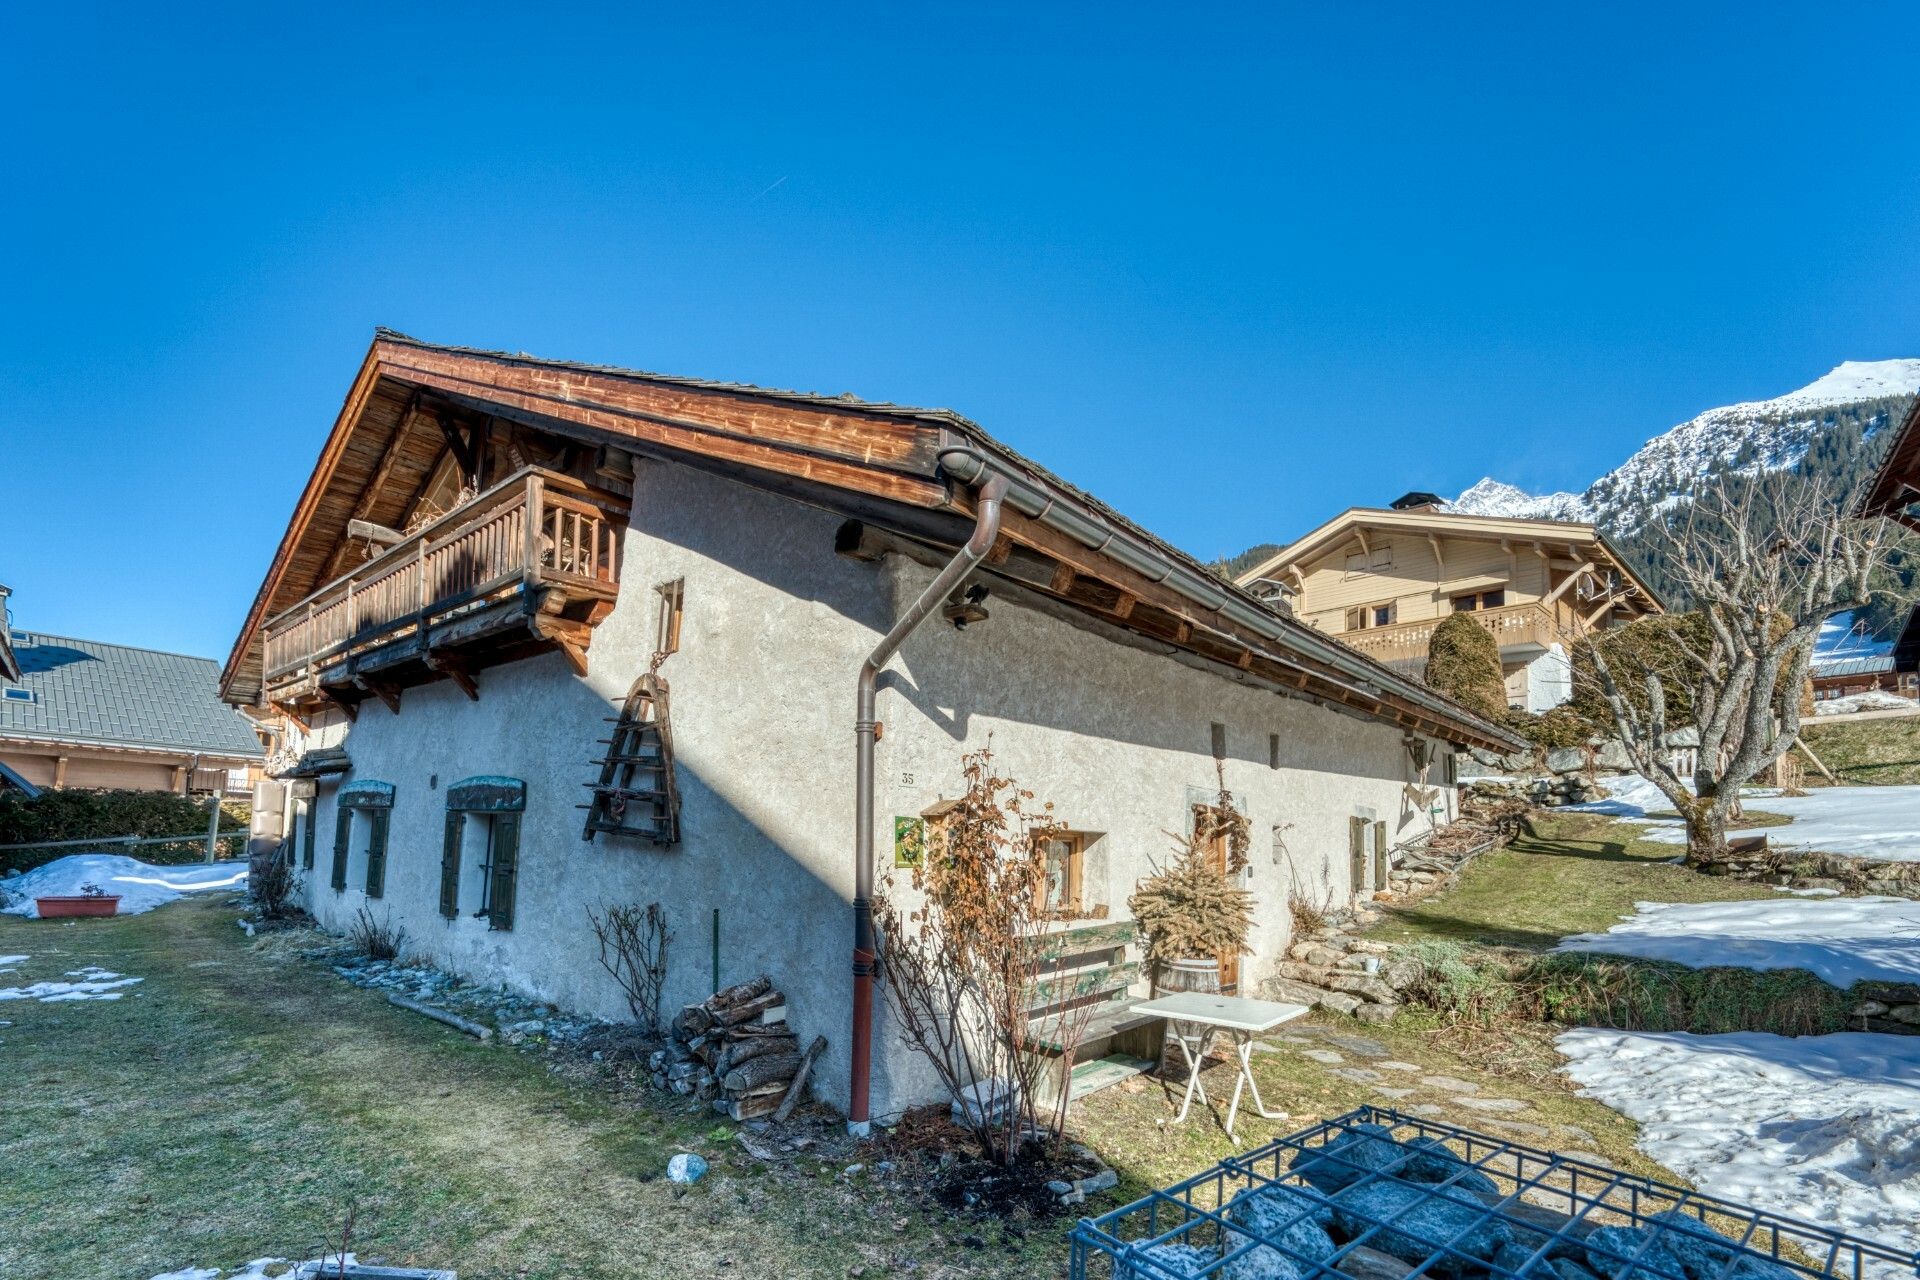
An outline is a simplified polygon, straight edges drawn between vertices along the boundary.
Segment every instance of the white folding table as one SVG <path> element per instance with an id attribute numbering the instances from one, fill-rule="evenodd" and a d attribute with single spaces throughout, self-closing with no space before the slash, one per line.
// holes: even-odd
<path id="1" fill-rule="evenodd" d="M 1285 1113 L 1269 1112 L 1260 1097 L 1250 1066 L 1253 1038 L 1309 1012 L 1304 1005 L 1198 992 L 1181 992 L 1130 1006 L 1132 1013 L 1166 1018 L 1187 1062 L 1189 1073 L 1185 1096 L 1175 1123 L 1184 1122 L 1196 1093 L 1204 1103 L 1206 1096 L 1199 1077 L 1208 1045 L 1215 1035 L 1225 1031 L 1235 1042 L 1238 1076 L 1224 1127 L 1231 1138 L 1243 1086 L 1250 1091 L 1257 1114 L 1266 1119 L 1285 1119 Z"/>

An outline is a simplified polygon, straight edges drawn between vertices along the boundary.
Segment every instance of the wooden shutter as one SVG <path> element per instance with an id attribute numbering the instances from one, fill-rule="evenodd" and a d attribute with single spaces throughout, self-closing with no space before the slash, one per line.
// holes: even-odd
<path id="1" fill-rule="evenodd" d="M 365 886 L 366 897 L 377 899 L 383 896 L 386 853 L 390 816 L 390 810 L 377 809 L 369 811 L 370 831 Z"/>
<path id="2" fill-rule="evenodd" d="M 491 881 L 489 899 L 489 923 L 494 930 L 509 930 L 513 927 L 517 862 L 521 823 L 521 814 L 501 811 L 491 816 Z"/>
<path id="3" fill-rule="evenodd" d="M 331 887 L 338 892 L 346 888 L 346 874 L 350 831 L 353 809 L 341 804 L 337 809 L 336 822 L 336 833 L 330 879 Z"/>
<path id="4" fill-rule="evenodd" d="M 315 846 L 317 822 L 317 795 L 306 800 L 304 819 L 305 833 L 302 848 L 302 869 L 311 870 L 315 865 Z"/>
<path id="5" fill-rule="evenodd" d="M 1366 856 L 1365 843 L 1368 824 L 1366 818 L 1350 817 L 1350 892 L 1357 895 L 1364 890 L 1366 873 Z"/>
<path id="6" fill-rule="evenodd" d="M 458 912 L 458 888 L 464 815 L 461 811 L 449 811 L 446 816 L 441 873 L 439 911 L 445 918 L 454 919 Z"/>
<path id="7" fill-rule="evenodd" d="M 1389 855 L 1386 823 L 1382 821 L 1374 825 L 1374 875 L 1373 884 L 1376 889 L 1385 889 L 1388 885 Z"/>

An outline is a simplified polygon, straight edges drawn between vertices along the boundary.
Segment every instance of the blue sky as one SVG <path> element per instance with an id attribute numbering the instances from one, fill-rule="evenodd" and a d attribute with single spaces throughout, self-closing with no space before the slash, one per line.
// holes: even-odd
<path id="1" fill-rule="evenodd" d="M 14 6 L 0 15 L 0 99 L 10 176 L 0 206 L 0 569 L 21 626 L 223 657 L 376 324 L 444 341 L 955 408 L 1198 555 L 1292 537 L 1341 507 L 1427 487 L 1451 494 L 1487 472 L 1532 488 L 1581 487 L 1654 433 L 1709 406 L 1791 390 L 1843 360 L 1920 355 L 1920 121 L 1905 68 L 1920 12 L 1893 7 L 1485 6 L 788 6 L 664 7 L 337 5 L 317 7 Z"/>

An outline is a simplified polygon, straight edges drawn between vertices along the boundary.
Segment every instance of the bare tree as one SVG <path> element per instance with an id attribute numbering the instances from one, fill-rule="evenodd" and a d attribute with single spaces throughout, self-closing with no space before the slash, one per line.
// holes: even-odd
<path id="1" fill-rule="evenodd" d="M 664 908 L 657 901 L 642 906 L 637 903 L 605 906 L 603 914 L 587 908 L 590 925 L 598 941 L 600 963 L 623 989 L 635 1022 L 650 1036 L 661 1031 L 660 1006 L 667 972 L 666 955 L 671 936 Z"/>
<path id="2" fill-rule="evenodd" d="M 1671 571 L 1697 611 L 1700 627 L 1672 627 L 1657 659 L 1598 642 L 1590 644 L 1591 670 L 1583 675 L 1602 699 L 1636 771 L 1669 798 L 1685 822 L 1690 863 L 1706 863 L 1725 856 L 1727 818 L 1736 812 L 1741 787 L 1793 749 L 1800 735 L 1800 704 L 1818 629 L 1830 616 L 1868 604 L 1871 578 L 1882 553 L 1882 526 L 1850 517 L 1825 485 L 1777 473 L 1715 485 L 1675 518 L 1651 531 L 1668 553 Z M 1668 746 L 1671 691 L 1685 691 L 1700 739 L 1691 778 L 1681 776 Z"/>

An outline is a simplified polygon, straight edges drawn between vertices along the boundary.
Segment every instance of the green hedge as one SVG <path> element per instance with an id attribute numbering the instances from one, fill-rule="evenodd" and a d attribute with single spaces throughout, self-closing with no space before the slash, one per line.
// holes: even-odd
<path id="1" fill-rule="evenodd" d="M 143 860 L 157 864 L 194 862 L 204 857 L 204 834 L 208 820 L 206 800 L 168 792 L 66 789 L 45 791 L 32 799 L 15 792 L 0 793 L 0 845 L 131 836 L 197 835 L 198 842 L 144 846 L 130 851 Z M 0 850 L 0 874 L 14 870 L 24 871 L 75 850 Z M 222 802 L 222 829 L 245 827 L 250 817 L 250 806 L 243 802 Z"/>

